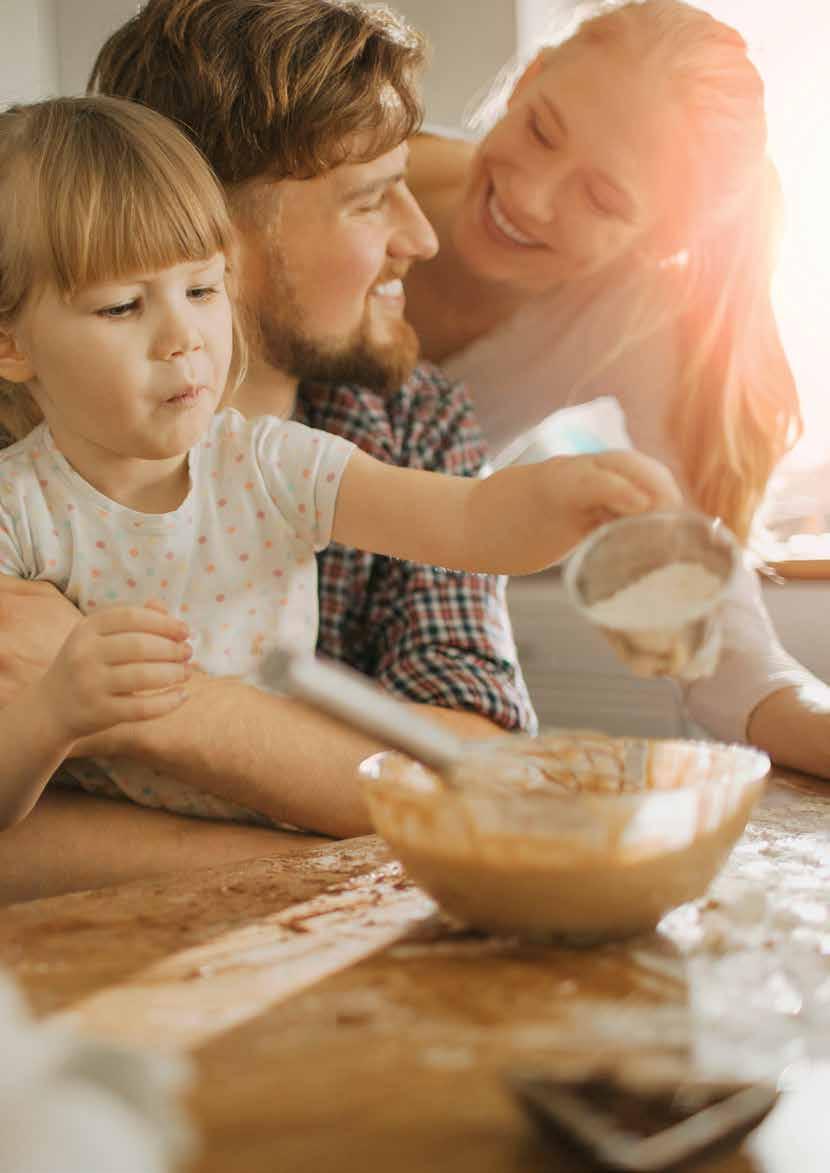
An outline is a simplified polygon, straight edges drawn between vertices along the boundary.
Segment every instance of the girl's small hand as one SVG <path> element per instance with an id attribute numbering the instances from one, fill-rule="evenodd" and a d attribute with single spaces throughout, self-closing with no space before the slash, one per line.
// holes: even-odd
<path id="1" fill-rule="evenodd" d="M 684 500 L 671 472 L 665 465 L 636 451 L 618 450 L 583 456 L 556 458 L 548 462 L 552 474 L 549 488 L 552 506 L 570 516 L 578 540 L 597 525 L 619 516 L 632 515 L 655 510 L 680 508 Z"/>
<path id="2" fill-rule="evenodd" d="M 41 687 L 61 736 L 70 742 L 121 723 L 150 719 L 166 714 L 179 706 L 187 696 L 183 687 L 189 676 L 188 660 L 192 654 L 186 625 L 157 607 L 111 607 L 83 620 L 67 638 L 53 664 L 42 680 Z"/>

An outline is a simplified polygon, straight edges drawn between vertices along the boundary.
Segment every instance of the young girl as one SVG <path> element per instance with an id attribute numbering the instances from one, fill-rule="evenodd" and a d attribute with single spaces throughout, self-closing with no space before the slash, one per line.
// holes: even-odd
<path id="1" fill-rule="evenodd" d="M 479 571 L 526 574 L 555 562 L 597 523 L 611 516 L 678 504 L 679 492 L 663 467 L 632 452 L 553 460 L 477 481 L 391 467 L 374 461 L 344 439 L 271 417 L 249 421 L 221 404 L 241 380 L 243 352 L 225 282 L 232 233 L 222 195 L 202 158 L 173 125 L 149 110 L 112 98 L 53 100 L 0 115 L 0 393 L 17 414 L 18 434 L 37 424 L 26 438 L 0 454 L 0 574 L 53 582 L 85 615 L 44 677 L 0 713 L 0 825 L 23 818 L 79 739 L 117 724 L 164 715 L 182 702 L 191 656 L 207 671 L 256 681 L 261 656 L 277 641 L 314 647 L 317 619 L 315 552 L 331 540 L 402 558 Z M 195 814 L 257 819 L 234 805 L 194 791 L 133 763 L 106 764 L 112 790 L 141 802 Z M 91 789 L 93 780 L 74 762 L 74 777 Z"/>

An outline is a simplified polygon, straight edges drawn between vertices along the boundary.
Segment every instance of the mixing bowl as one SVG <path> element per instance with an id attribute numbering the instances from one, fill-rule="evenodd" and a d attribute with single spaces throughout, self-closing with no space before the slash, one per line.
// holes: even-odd
<path id="1" fill-rule="evenodd" d="M 558 731 L 531 738 L 515 736 L 472 746 L 457 769 L 456 787 L 448 789 L 431 770 L 398 752 L 380 752 L 362 763 L 360 771 L 374 825 L 410 874 L 446 911 L 471 926 L 501 934 L 586 941 L 619 938 L 651 929 L 666 912 L 704 892 L 743 830 L 770 766 L 768 756 L 750 747 L 691 741 L 608 737 L 599 733 Z"/>

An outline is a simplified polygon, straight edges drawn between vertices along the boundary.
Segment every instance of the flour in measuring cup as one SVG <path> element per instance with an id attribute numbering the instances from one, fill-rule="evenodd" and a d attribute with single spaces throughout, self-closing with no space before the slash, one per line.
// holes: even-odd
<path id="1" fill-rule="evenodd" d="M 698 562 L 674 562 L 654 570 L 587 608 L 589 616 L 599 625 L 619 630 L 632 630 L 677 628 L 704 615 L 721 589 L 722 580 Z"/>

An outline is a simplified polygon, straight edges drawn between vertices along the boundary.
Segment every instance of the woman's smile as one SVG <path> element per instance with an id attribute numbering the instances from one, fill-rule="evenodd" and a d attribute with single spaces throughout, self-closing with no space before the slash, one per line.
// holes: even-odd
<path id="1" fill-rule="evenodd" d="M 509 217 L 499 200 L 494 188 L 491 187 L 485 206 L 486 212 L 490 222 L 489 227 L 494 226 L 500 236 L 505 237 L 511 244 L 525 249 L 530 248 L 538 249 L 547 247 L 543 242 L 536 240 L 522 232 Z"/>

